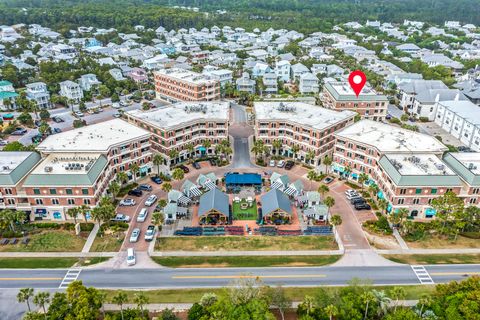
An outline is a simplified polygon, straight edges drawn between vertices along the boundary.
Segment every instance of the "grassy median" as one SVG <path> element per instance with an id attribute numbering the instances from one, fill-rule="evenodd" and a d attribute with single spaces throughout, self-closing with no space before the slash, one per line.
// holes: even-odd
<path id="1" fill-rule="evenodd" d="M 102 262 L 108 260 L 109 258 L 102 257 L 84 258 L 74 258 L 76 257 L 68 258 L 57 257 L 53 258 L 0 258 L 0 268 L 7 269 L 7 268 L 16 269 L 37 269 L 44 268 L 48 269 L 59 268 L 69 268 L 75 265 L 80 266 L 86 266 Z"/>
<path id="2" fill-rule="evenodd" d="M 475 264 L 480 263 L 480 254 L 411 254 L 405 255 L 382 255 L 387 259 L 391 260 L 395 262 L 407 264 Z"/>
<path id="3" fill-rule="evenodd" d="M 213 289 L 203 288 L 201 289 L 188 289 L 166 290 L 150 290 L 142 291 L 148 298 L 150 303 L 193 303 L 199 301 L 203 294 L 208 293 L 212 293 L 221 294 L 225 289 Z M 318 292 L 318 288 L 312 287 L 284 287 L 287 296 L 294 301 L 302 301 L 306 295 L 314 296 Z M 420 298 L 422 294 L 431 294 L 434 290 L 435 286 L 417 285 L 412 286 L 395 286 L 398 287 L 402 287 L 406 293 L 405 299 L 410 300 L 415 300 Z M 127 294 L 128 303 L 134 303 L 135 294 L 139 291 L 132 290 L 122 291 Z M 119 292 L 115 290 L 101 290 L 107 294 L 106 301 L 109 301 Z M 375 290 L 391 290 L 394 286 L 375 286 Z M 321 287 L 331 292 L 341 290 L 341 287 Z"/>
<path id="4" fill-rule="evenodd" d="M 297 267 L 302 266 L 321 266 L 334 263 L 340 259 L 342 255 L 328 255 L 322 256 L 317 256 L 220 256 L 206 257 L 202 256 L 182 257 L 151 257 L 154 261 L 161 265 L 169 267 L 178 268 L 227 267 L 284 267 L 293 266 Z"/>
<path id="5" fill-rule="evenodd" d="M 208 236 L 201 236 L 199 237 L 161 237 L 157 239 L 155 247 L 156 251 L 217 251 L 221 250 L 228 251 L 263 251 L 267 250 L 272 251 L 280 250 L 284 251 L 311 250 L 337 250 L 338 246 L 334 241 L 333 236 L 297 236 L 293 237 L 279 236 L 253 236 L 249 237 L 237 236 L 224 236 L 220 237 Z"/>

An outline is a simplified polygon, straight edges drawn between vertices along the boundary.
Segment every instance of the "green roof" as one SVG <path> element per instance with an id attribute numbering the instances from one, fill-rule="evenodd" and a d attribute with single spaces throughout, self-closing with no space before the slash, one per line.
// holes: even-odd
<path id="1" fill-rule="evenodd" d="M 0 92 L 0 98 L 1 100 L 10 98 L 14 98 L 18 96 L 19 95 L 15 92 L 3 91 L 4 92 Z"/>
<path id="2" fill-rule="evenodd" d="M 470 170 L 452 154 L 448 153 L 444 156 L 443 161 L 448 164 L 451 169 L 455 171 L 458 175 L 460 175 L 462 179 L 466 181 L 469 185 L 474 186 L 480 186 L 480 175 L 476 175 Z"/>
<path id="3" fill-rule="evenodd" d="M 89 171 L 85 174 L 50 174 L 46 173 L 36 174 L 30 174 L 25 181 L 24 185 L 27 186 L 92 186 L 108 164 L 108 161 L 102 154 L 95 162 L 91 167 Z"/>
<path id="4" fill-rule="evenodd" d="M 41 158 L 39 154 L 35 152 L 2 152 L 5 156 L 17 154 L 30 154 L 18 165 L 8 174 L 0 174 L 0 185 L 5 186 L 13 186 L 17 184 L 24 176 L 34 168 Z"/>
<path id="5" fill-rule="evenodd" d="M 456 175 L 402 175 L 394 166 L 390 161 L 387 156 L 383 156 L 379 161 L 381 167 L 388 175 L 397 186 L 428 187 L 442 186 L 446 187 L 451 186 L 461 186 L 462 184 L 461 179 Z"/>
<path id="6" fill-rule="evenodd" d="M 0 86 L 6 86 L 11 85 L 13 84 L 9 81 L 5 80 L 1 80 L 0 82 Z"/>

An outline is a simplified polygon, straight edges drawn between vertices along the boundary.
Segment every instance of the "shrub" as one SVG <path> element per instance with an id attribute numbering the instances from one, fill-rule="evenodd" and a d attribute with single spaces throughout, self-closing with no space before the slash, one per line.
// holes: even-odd
<path id="1" fill-rule="evenodd" d="M 42 229 L 60 229 L 62 228 L 62 224 L 57 223 L 53 222 L 47 222 L 43 223 L 36 223 L 33 225 L 37 228 Z"/>
<path id="2" fill-rule="evenodd" d="M 369 220 L 364 223 L 364 227 L 368 228 L 367 229 L 376 233 L 381 233 L 385 235 L 389 235 L 392 234 L 392 230 L 389 225 L 388 221 L 386 217 L 382 215 L 377 219 L 379 220 Z"/>
<path id="3" fill-rule="evenodd" d="M 21 232 L 14 232 L 10 230 L 6 230 L 1 233 L 1 236 L 5 238 L 19 238 L 23 236 Z"/>
<path id="4" fill-rule="evenodd" d="M 137 183 L 130 183 L 120 188 L 120 189 L 118 193 L 117 197 L 123 197 L 131 190 L 135 189 L 138 185 Z"/>
<path id="5" fill-rule="evenodd" d="M 392 117 L 393 118 L 389 119 L 390 124 L 391 123 L 400 125 L 401 123 L 401 122 L 398 118 Z"/>
<path id="6" fill-rule="evenodd" d="M 428 122 L 429 120 L 429 118 L 427 117 L 419 117 L 419 120 L 422 122 Z"/>

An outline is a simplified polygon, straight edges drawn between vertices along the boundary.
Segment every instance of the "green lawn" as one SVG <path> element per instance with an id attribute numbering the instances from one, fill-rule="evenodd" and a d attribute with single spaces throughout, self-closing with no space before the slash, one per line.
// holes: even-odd
<path id="1" fill-rule="evenodd" d="M 152 257 L 153 260 L 163 266 L 178 268 L 216 267 L 277 267 L 281 266 L 285 267 L 292 266 L 320 266 L 334 263 L 340 259 L 342 255 L 327 255 L 325 256 L 224 256 L 204 257 L 200 256 L 188 257 Z"/>
<path id="2" fill-rule="evenodd" d="M 235 220 L 256 220 L 258 215 L 257 210 L 257 206 L 255 201 L 253 201 L 252 206 L 245 209 L 241 208 L 242 203 L 247 205 L 247 201 L 242 201 L 240 202 L 233 202 L 233 216 Z"/>
<path id="3" fill-rule="evenodd" d="M 76 264 L 79 266 L 87 266 L 102 262 L 107 260 L 110 258 L 103 257 L 83 258 L 79 258 L 71 257 L 67 258 L 59 257 L 60 258 L 54 257 L 56 258 L 4 258 L 0 259 L 0 268 L 13 268 L 32 269 L 45 268 L 49 269 L 54 268 L 69 268 Z"/>
<path id="4" fill-rule="evenodd" d="M 208 293 L 212 293 L 221 294 L 225 289 L 205 289 L 189 289 L 167 290 L 154 290 L 142 291 L 148 298 L 150 303 L 193 303 L 199 301 L 203 294 Z M 285 287 L 284 289 L 288 297 L 293 301 L 302 301 L 306 295 L 314 296 L 318 290 L 318 288 L 312 287 Z M 434 290 L 435 286 L 419 285 L 413 286 L 395 286 L 397 287 L 401 287 L 406 291 L 406 300 L 412 300 L 419 299 L 424 294 L 431 294 Z M 118 291 L 112 290 L 100 290 L 106 293 L 106 301 L 111 301 L 114 295 L 118 294 Z M 132 291 L 124 291 L 127 295 L 128 299 L 127 303 L 134 303 L 135 294 L 139 292 L 131 290 Z M 375 290 L 391 290 L 394 286 L 375 286 Z M 322 287 L 329 291 L 337 291 L 341 289 L 341 287 Z"/>
<path id="5" fill-rule="evenodd" d="M 22 244 L 20 238 L 18 243 L 14 245 L 7 244 L 9 245 L 0 246 L 0 251 L 9 252 L 80 252 L 82 249 L 88 236 L 88 232 L 83 233 L 79 236 L 76 236 L 73 231 L 61 230 L 42 230 L 40 233 L 29 235 L 30 241 L 27 245 Z"/>
<path id="6" fill-rule="evenodd" d="M 90 250 L 90 252 L 115 252 L 119 251 L 123 242 L 125 236 L 124 233 L 118 233 L 117 235 L 111 234 L 104 234 L 101 238 L 98 234 L 94 241 Z"/>
<path id="7" fill-rule="evenodd" d="M 207 236 L 191 237 L 183 237 L 161 237 L 157 239 L 155 247 L 156 251 L 216 251 L 220 250 L 229 251 L 249 251 L 284 250 L 288 251 L 301 250 L 337 250 L 338 246 L 334 240 L 333 236 L 294 236 L 290 237 L 284 236 L 251 236 L 247 237 L 239 236 L 233 236 L 211 237 Z"/>
<path id="8" fill-rule="evenodd" d="M 409 264 L 475 264 L 480 263 L 480 254 L 424 254 L 412 254 L 410 255 L 382 255 L 387 259 L 400 263 Z"/>

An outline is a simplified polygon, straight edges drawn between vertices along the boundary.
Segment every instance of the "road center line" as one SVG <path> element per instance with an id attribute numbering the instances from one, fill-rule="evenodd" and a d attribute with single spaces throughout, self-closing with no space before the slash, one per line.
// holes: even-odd
<path id="1" fill-rule="evenodd" d="M 249 278 L 264 278 L 262 279 L 269 278 L 323 278 L 327 276 L 325 275 L 320 274 L 318 275 L 267 275 L 263 276 L 257 275 L 236 275 L 214 276 L 172 276 L 172 279 L 226 279 Z"/>
<path id="2" fill-rule="evenodd" d="M 480 275 L 480 272 L 438 272 L 436 273 L 430 273 L 430 275 L 442 276 L 457 275 Z"/>
<path id="3" fill-rule="evenodd" d="M 27 281 L 31 280 L 36 281 L 45 281 L 58 280 L 62 280 L 62 278 L 58 278 L 52 277 L 51 278 L 45 277 L 35 277 L 31 278 L 0 278 L 0 281 Z"/>

